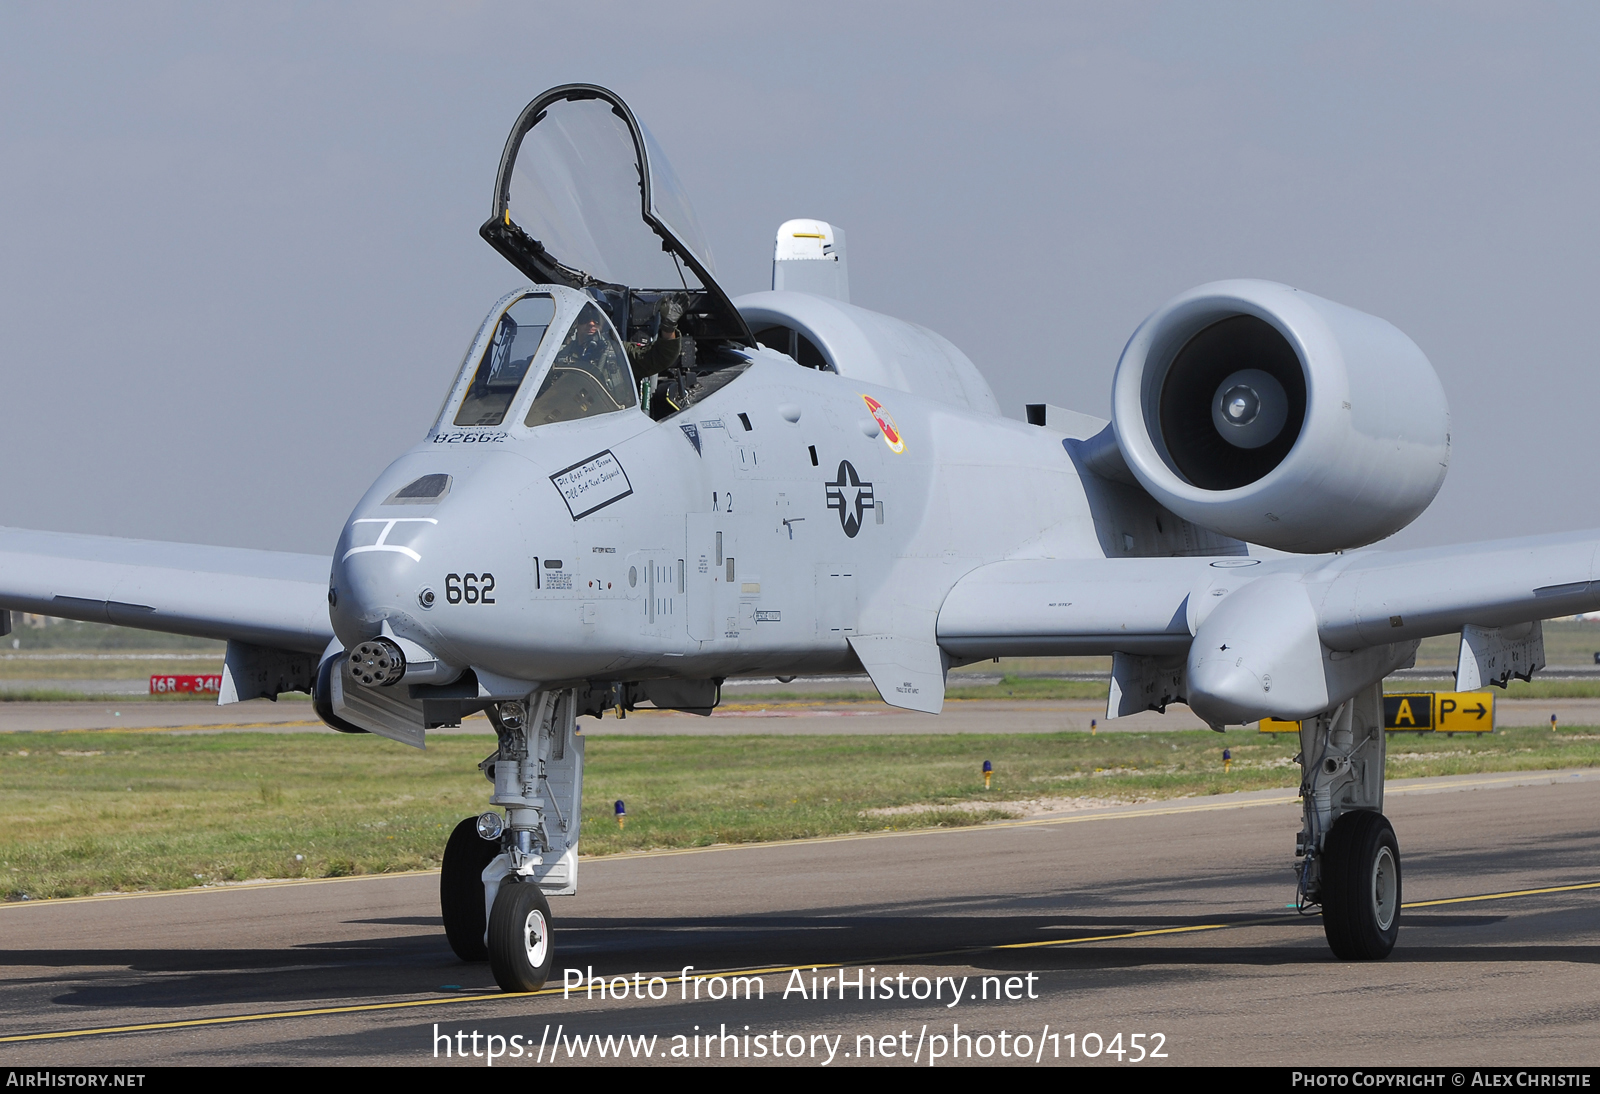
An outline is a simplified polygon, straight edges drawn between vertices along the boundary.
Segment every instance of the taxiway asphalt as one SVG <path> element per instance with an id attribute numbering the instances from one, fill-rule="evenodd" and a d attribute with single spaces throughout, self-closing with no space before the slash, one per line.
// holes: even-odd
<path id="1" fill-rule="evenodd" d="M 553 900 L 558 929 L 555 988 L 533 996 L 499 996 L 485 966 L 457 962 L 439 930 L 436 873 L 0 905 L 0 1060 L 7 1064 L 362 1063 L 486 1066 L 491 1045 L 504 1053 L 496 1066 L 548 1066 L 559 1031 L 559 1063 L 599 1063 L 605 1036 L 655 1037 L 648 1059 L 622 1042 L 623 1063 L 673 1062 L 672 1048 L 711 1032 L 711 1064 L 824 1064 L 884 1063 L 928 1065 L 931 1051 L 992 1053 L 969 1062 L 1017 1065 L 1018 1034 L 1041 1064 L 1114 1065 L 1113 1037 L 1127 1067 L 1155 1064 L 1595 1064 L 1600 1044 L 1600 780 L 1591 771 L 1413 780 L 1391 784 L 1387 808 L 1401 840 L 1406 904 L 1398 949 L 1383 963 L 1339 963 L 1327 953 L 1319 923 L 1288 908 L 1298 805 L 1283 791 L 1172 802 L 986 826 L 585 860 L 579 896 Z M 559 969 L 572 966 L 627 980 L 628 999 L 561 998 Z M 892 997 L 810 997 L 843 967 L 847 977 L 889 978 Z M 741 970 L 763 981 L 765 999 L 710 1000 L 718 982 L 691 977 Z M 938 983 L 941 999 L 900 998 Z M 665 998 L 648 999 L 649 977 L 661 976 Z M 1131 1064 L 1134 1033 L 1147 1060 Z M 951 980 L 966 990 L 952 1008 Z M 990 999 L 974 998 L 989 977 Z"/>

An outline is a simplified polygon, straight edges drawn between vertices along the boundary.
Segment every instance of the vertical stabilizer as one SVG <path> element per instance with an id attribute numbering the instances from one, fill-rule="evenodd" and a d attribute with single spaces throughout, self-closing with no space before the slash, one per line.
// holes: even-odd
<path id="1" fill-rule="evenodd" d="M 844 231 L 825 222 L 807 219 L 785 221 L 777 231 L 773 265 L 772 289 L 797 291 L 849 302 L 849 295 Z"/>

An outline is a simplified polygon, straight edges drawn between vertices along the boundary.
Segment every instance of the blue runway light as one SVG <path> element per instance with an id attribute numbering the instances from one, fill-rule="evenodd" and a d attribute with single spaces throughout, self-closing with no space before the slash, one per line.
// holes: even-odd
<path id="1" fill-rule="evenodd" d="M 985 760 L 982 767 L 984 777 L 985 789 L 989 789 L 993 770 L 991 761 Z"/>
<path id="2" fill-rule="evenodd" d="M 624 801 L 620 799 L 615 801 L 614 809 L 617 821 L 620 829 L 625 828 L 626 811 Z"/>

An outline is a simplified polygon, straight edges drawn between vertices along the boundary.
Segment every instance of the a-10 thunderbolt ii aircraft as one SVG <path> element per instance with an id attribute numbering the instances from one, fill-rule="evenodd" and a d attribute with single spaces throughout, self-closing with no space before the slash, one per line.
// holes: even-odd
<path id="1" fill-rule="evenodd" d="M 1430 503 L 1446 475 L 1451 428 L 1442 386 L 1420 348 L 1387 322 L 1279 284 L 1240 280 L 1202 285 L 1162 306 L 1135 331 L 1116 367 L 1111 423 L 1052 407 L 1030 406 L 1027 423 L 1004 419 L 986 382 L 963 353 L 931 331 L 849 305 L 842 233 L 821 222 L 789 222 L 779 232 L 772 290 L 730 300 L 717 283 L 697 221 L 661 150 L 620 97 L 593 85 L 548 90 L 522 112 L 506 144 L 483 237 L 534 283 L 502 297 L 476 332 L 434 427 L 370 486 L 329 558 L 12 530 L 0 532 L 0 607 L 227 639 L 223 703 L 307 690 L 328 726 L 423 746 L 427 730 L 485 711 L 499 743 L 479 767 L 492 783 L 491 812 L 461 822 L 445 848 L 440 893 L 447 936 L 462 959 L 485 959 L 508 991 L 540 987 L 553 959 L 548 896 L 576 891 L 584 745 L 574 719 L 639 703 L 709 714 L 727 676 L 867 672 L 887 704 L 937 713 L 949 667 L 1003 655 L 1111 654 L 1109 718 L 1181 701 L 1218 729 L 1268 716 L 1301 720 L 1304 817 L 1296 848 L 1301 905 L 1320 904 L 1329 945 L 1341 959 L 1384 958 L 1395 944 L 1401 901 L 1400 850 L 1383 808 L 1382 678 L 1411 661 L 1420 638 L 1460 631 L 1459 688 L 1527 676 L 1544 664 L 1539 619 L 1600 608 L 1599 532 L 1400 552 L 1355 551 L 1404 527 Z"/>

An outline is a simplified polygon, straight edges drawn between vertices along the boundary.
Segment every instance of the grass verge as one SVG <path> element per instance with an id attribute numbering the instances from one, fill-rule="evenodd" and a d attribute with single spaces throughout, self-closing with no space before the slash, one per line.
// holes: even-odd
<path id="1" fill-rule="evenodd" d="M 1487 687 L 1480 690 L 1501 699 L 1589 698 L 1600 697 L 1600 680 L 1573 679 L 1535 680 L 1528 682 L 1511 680 L 1507 688 Z M 1383 683 L 1387 693 L 1403 692 L 1454 691 L 1454 683 L 1447 674 L 1439 679 L 1388 679 Z"/>
<path id="2" fill-rule="evenodd" d="M 489 737 L 439 737 L 422 753 L 374 737 L 249 734 L 188 735 L 75 731 L 5 736 L 0 751 L 0 894 L 10 900 L 67 896 L 104 891 L 178 888 L 255 878 L 325 877 L 434 867 L 455 821 L 484 809 L 489 787 L 471 768 L 493 744 Z M 1276 736 L 1198 732 L 1137 734 L 664 737 L 591 737 L 588 747 L 583 847 L 588 854 L 975 823 L 1008 815 L 1006 803 L 1051 798 L 1137 801 L 1297 785 L 1296 742 Z M 1600 732 L 1506 729 L 1485 737 L 1394 738 L 1388 773 L 1394 777 L 1600 765 Z M 627 802 L 628 825 L 617 829 L 612 802 Z M 982 790 L 981 763 L 995 764 L 993 789 Z M 1224 744 L 1234 752 L 1233 771 L 1224 775 L 1220 758 Z M 920 811 L 888 814 L 875 811 L 909 806 Z"/>

